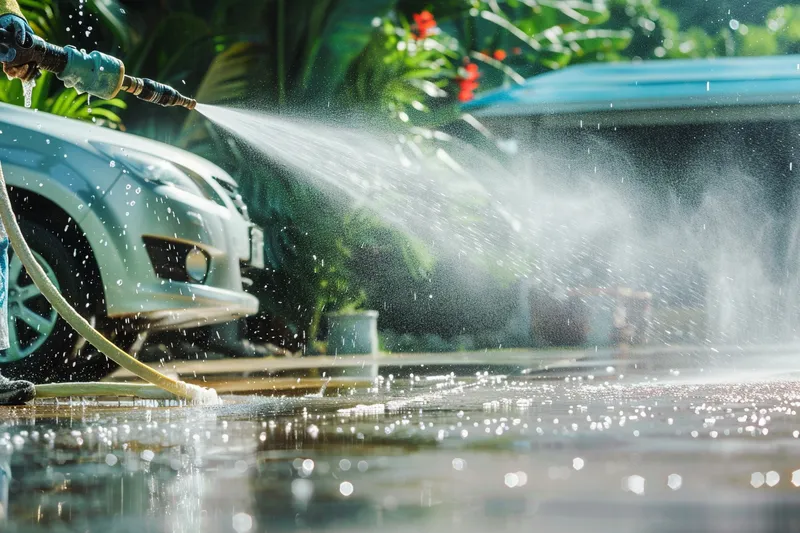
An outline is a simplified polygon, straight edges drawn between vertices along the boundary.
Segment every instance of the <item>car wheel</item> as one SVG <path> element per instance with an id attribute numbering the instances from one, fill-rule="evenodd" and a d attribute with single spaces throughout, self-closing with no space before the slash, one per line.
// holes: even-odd
<path id="1" fill-rule="evenodd" d="M 10 348 L 0 355 L 0 372 L 9 377 L 37 382 L 90 381 L 100 379 L 113 371 L 117 367 L 83 339 L 61 318 L 32 281 L 17 256 L 9 250 L 8 300 Z M 89 279 L 91 275 L 74 250 L 70 251 L 55 232 L 42 225 L 20 219 L 20 227 L 35 257 L 49 278 L 71 305 L 105 336 L 127 352 L 139 343 L 139 334 L 128 324 L 104 318 L 102 296 Z"/>

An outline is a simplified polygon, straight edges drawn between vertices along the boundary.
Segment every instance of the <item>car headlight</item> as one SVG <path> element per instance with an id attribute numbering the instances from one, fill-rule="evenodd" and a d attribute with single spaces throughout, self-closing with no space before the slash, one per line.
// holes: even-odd
<path id="1" fill-rule="evenodd" d="M 205 190 L 190 177 L 170 162 L 160 158 L 141 152 L 117 146 L 107 145 L 100 143 L 94 143 L 97 148 L 110 159 L 110 164 L 121 168 L 133 176 L 152 184 L 171 186 L 197 196 L 205 198 L 210 198 Z"/>

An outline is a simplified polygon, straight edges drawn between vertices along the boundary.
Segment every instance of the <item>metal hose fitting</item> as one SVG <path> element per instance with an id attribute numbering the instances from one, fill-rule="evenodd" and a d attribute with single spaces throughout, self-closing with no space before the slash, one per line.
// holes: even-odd
<path id="1" fill-rule="evenodd" d="M 181 94 L 174 88 L 147 78 L 136 78 L 125 74 L 122 84 L 122 90 L 133 95 L 142 100 L 152 103 L 167 107 L 178 106 L 183 107 L 189 110 L 193 110 L 197 104 L 196 100 L 192 99 Z"/>

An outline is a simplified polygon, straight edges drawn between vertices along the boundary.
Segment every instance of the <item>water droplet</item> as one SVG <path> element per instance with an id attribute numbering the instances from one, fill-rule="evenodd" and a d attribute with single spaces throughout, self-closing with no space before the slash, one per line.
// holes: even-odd
<path id="1" fill-rule="evenodd" d="M 518 486 L 519 480 L 519 476 L 515 473 L 507 473 L 504 477 L 504 482 L 506 486 L 510 488 L 514 488 Z"/>
<path id="2" fill-rule="evenodd" d="M 232 526 L 236 533 L 246 533 L 250 531 L 253 527 L 253 519 L 251 515 L 242 512 L 234 515 L 232 521 Z"/>
<path id="3" fill-rule="evenodd" d="M 677 474 L 669 474 L 667 482 L 668 487 L 674 491 L 680 489 L 682 485 L 682 477 Z"/>
<path id="4" fill-rule="evenodd" d="M 340 492 L 343 496 L 348 497 L 352 495 L 354 491 L 354 487 L 352 483 L 348 481 L 345 481 L 340 484 L 340 489 L 339 487 Z"/>
<path id="5" fill-rule="evenodd" d="M 24 105 L 27 109 L 32 107 L 32 98 L 34 89 L 36 86 L 36 80 L 32 79 L 30 80 L 26 80 L 22 82 L 23 90 L 24 101 Z"/>
<path id="6" fill-rule="evenodd" d="M 311 497 L 314 493 L 314 484 L 311 480 L 299 478 L 292 481 L 292 496 L 293 496 L 302 502 L 306 502 L 311 499 Z"/>
<path id="7" fill-rule="evenodd" d="M 780 481 L 780 476 L 778 472 L 774 471 L 771 471 L 766 473 L 765 479 L 766 483 L 769 487 L 773 487 L 777 485 Z"/>
<path id="8" fill-rule="evenodd" d="M 638 495 L 644 494 L 646 481 L 642 476 L 634 475 L 626 478 L 625 483 L 626 490 Z"/>

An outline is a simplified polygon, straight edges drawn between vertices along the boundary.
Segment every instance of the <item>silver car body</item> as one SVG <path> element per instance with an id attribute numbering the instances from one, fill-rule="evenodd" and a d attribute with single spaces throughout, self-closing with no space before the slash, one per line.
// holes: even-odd
<path id="1" fill-rule="evenodd" d="M 93 250 L 101 275 L 107 314 L 114 318 L 130 317 L 147 322 L 152 330 L 198 326 L 228 321 L 258 312 L 258 300 L 243 290 L 242 265 L 263 265 L 258 230 L 246 219 L 246 210 L 235 197 L 236 184 L 224 170 L 202 158 L 159 142 L 77 121 L 0 103 L 0 158 L 8 185 L 45 198 L 58 206 L 79 225 Z M 204 251 L 209 262 L 208 272 L 203 283 L 169 280 L 157 275 L 144 243 L 145 238 L 187 245 Z M 190 175 L 202 195 L 147 174 L 161 168 L 161 161 L 174 177 L 176 167 L 183 176 Z"/>

